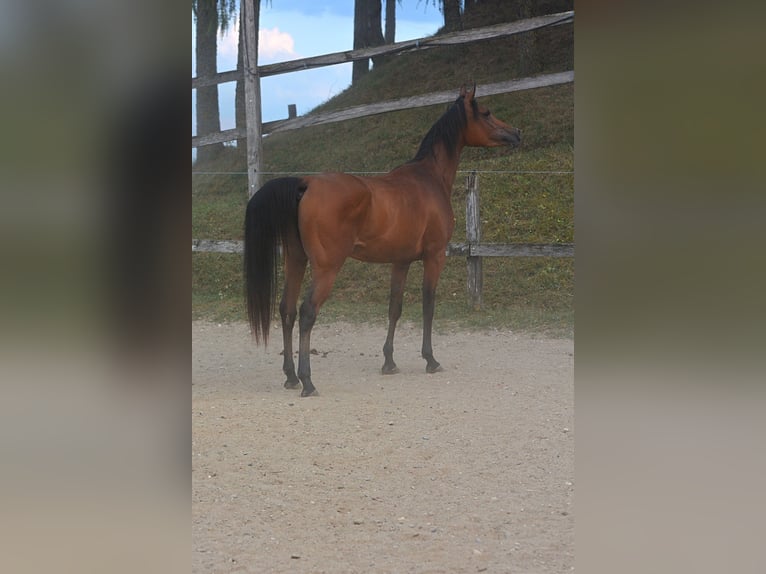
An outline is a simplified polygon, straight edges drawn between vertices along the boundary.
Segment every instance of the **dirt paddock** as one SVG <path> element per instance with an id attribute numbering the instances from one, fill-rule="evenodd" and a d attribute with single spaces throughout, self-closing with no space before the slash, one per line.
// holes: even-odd
<path id="1" fill-rule="evenodd" d="M 574 489 L 573 341 L 508 332 L 435 332 L 434 350 L 445 371 L 432 375 L 425 374 L 425 362 L 419 357 L 421 329 L 405 323 L 397 331 L 395 358 L 402 373 L 391 376 L 380 375 L 385 327 L 317 322 L 312 339 L 312 371 L 320 397 L 300 398 L 298 392 L 283 389 L 281 338 L 275 330 L 267 350 L 254 347 L 245 324 L 193 323 L 192 571 L 197 573 L 246 572 L 368 573 L 373 572 L 456 572 L 559 573 L 573 570 L 574 521 L 572 504 Z"/>

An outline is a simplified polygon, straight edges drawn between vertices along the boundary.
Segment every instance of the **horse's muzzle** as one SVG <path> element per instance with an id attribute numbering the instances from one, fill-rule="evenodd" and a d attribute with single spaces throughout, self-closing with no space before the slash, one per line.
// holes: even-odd
<path id="1" fill-rule="evenodd" d="M 514 147 L 520 145 L 521 141 L 521 131 L 515 127 L 514 129 L 505 131 L 501 137 L 504 144 Z"/>

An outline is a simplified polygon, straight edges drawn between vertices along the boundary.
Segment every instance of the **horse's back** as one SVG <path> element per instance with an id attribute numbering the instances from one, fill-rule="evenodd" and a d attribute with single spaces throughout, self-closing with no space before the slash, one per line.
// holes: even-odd
<path id="1" fill-rule="evenodd" d="M 325 173 L 304 178 L 307 186 L 299 208 L 300 219 L 307 224 L 313 222 L 323 222 L 328 226 L 336 226 L 350 223 L 360 218 L 371 203 L 371 194 L 369 189 L 360 178 L 351 175 L 340 173 Z"/>
<path id="2" fill-rule="evenodd" d="M 404 171 L 397 170 L 380 177 L 361 177 L 340 173 L 327 173 L 305 178 L 307 188 L 301 202 L 299 211 L 301 234 L 307 252 L 321 258 L 335 254 L 371 262 L 411 261 L 422 258 L 423 252 L 435 244 L 437 249 L 445 247 L 451 233 L 453 220 L 451 206 L 444 196 Z"/>

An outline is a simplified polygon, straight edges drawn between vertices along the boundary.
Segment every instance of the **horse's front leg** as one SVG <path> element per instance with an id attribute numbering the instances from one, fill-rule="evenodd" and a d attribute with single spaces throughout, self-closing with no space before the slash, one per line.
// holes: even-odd
<path id="1" fill-rule="evenodd" d="M 427 373 L 435 373 L 443 370 L 439 362 L 434 359 L 432 345 L 432 329 L 435 307 L 435 296 L 437 283 L 442 270 L 446 261 L 446 255 L 443 248 L 434 255 L 423 259 L 424 271 L 422 292 L 423 300 L 423 335 L 422 356 L 427 362 L 426 369 Z"/>
<path id="2" fill-rule="evenodd" d="M 392 268 L 390 297 L 389 302 L 389 324 L 387 337 L 383 349 L 385 359 L 382 369 L 382 374 L 394 374 L 400 372 L 393 359 L 393 354 L 394 348 L 393 343 L 396 326 L 402 312 L 402 305 L 404 288 L 410 264 L 409 263 L 395 263 Z"/>

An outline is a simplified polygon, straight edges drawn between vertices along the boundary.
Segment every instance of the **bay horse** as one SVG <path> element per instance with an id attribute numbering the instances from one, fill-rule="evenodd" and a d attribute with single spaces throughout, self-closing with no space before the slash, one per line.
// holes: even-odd
<path id="1" fill-rule="evenodd" d="M 310 337 L 318 312 L 330 294 L 337 274 L 348 257 L 367 262 L 392 264 L 389 305 L 389 327 L 383 350 L 384 355 L 383 374 L 397 374 L 398 369 L 393 359 L 395 327 L 401 315 L 404 286 L 411 262 L 423 260 L 422 304 L 423 308 L 422 356 L 426 361 L 426 373 L 440 372 L 441 366 L 434 358 L 431 341 L 437 283 L 446 261 L 446 248 L 453 231 L 455 220 L 451 203 L 452 189 L 462 149 L 466 146 L 488 147 L 520 144 L 520 131 L 495 118 L 491 112 L 475 100 L 475 84 L 471 90 L 462 87 L 458 97 L 428 131 L 413 159 L 382 176 L 364 177 L 341 173 L 331 173 L 302 177 L 282 177 L 267 182 L 248 202 L 245 219 L 244 263 L 245 291 L 249 324 L 256 343 L 267 343 L 271 318 L 275 311 L 277 265 L 281 243 L 284 255 L 285 282 L 279 307 L 284 341 L 283 371 L 286 376 L 285 388 L 296 389 L 302 384 L 302 398 L 318 394 L 311 378 L 310 355 Z M 298 369 L 296 375 L 292 341 L 300 288 L 308 262 L 311 266 L 312 279 L 300 308 Z"/>

